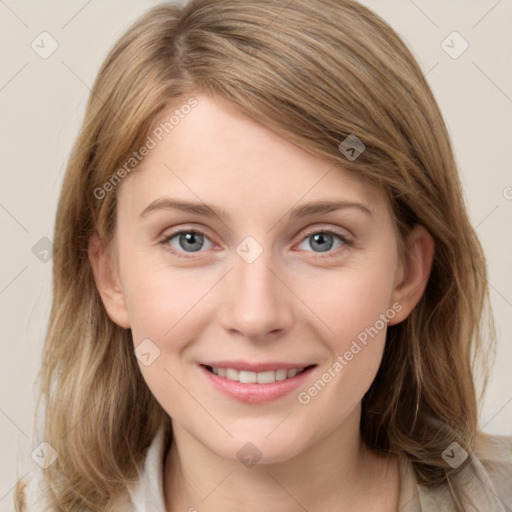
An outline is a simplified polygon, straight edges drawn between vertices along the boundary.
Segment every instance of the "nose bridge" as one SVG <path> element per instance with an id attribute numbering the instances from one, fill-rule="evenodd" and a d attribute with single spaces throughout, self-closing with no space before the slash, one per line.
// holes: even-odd
<path id="1" fill-rule="evenodd" d="M 285 329 L 291 319 L 290 302 L 284 286 L 274 273 L 276 266 L 271 248 L 265 249 L 250 239 L 242 242 L 237 248 L 237 252 L 234 256 L 234 269 L 228 274 L 230 292 L 228 300 L 225 305 L 224 317 L 224 328 L 231 330 L 235 329 L 248 337 L 257 338 L 262 337 L 272 332 Z"/>

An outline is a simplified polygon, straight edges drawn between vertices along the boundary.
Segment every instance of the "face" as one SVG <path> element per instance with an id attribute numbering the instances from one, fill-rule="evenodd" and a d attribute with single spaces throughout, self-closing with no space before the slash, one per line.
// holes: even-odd
<path id="1" fill-rule="evenodd" d="M 384 348 L 387 326 L 401 321 L 412 307 L 404 298 L 404 274 L 399 261 L 390 208 L 382 192 L 337 167 L 315 157 L 210 97 L 196 94 L 198 105 L 145 157 L 138 169 L 123 181 L 119 189 L 116 236 L 113 241 L 119 298 L 103 298 L 112 319 L 131 329 L 141 372 L 152 393 L 171 417 L 174 425 L 223 458 L 236 460 L 240 448 L 250 441 L 261 452 L 262 462 L 285 461 L 359 418 L 361 400 L 377 373 Z"/>

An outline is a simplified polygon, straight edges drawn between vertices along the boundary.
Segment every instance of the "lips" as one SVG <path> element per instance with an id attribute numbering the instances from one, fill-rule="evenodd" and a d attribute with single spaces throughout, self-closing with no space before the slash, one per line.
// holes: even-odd
<path id="1" fill-rule="evenodd" d="M 316 365 L 312 364 L 278 362 L 256 364 L 239 361 L 211 362 L 200 364 L 199 367 L 216 389 L 239 401 L 250 403 L 259 403 L 274 400 L 287 394 L 299 386 L 307 374 L 311 372 Z"/>

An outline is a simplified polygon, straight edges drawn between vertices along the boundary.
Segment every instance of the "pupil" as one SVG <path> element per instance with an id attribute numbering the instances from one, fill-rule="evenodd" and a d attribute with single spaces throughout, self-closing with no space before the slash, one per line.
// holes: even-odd
<path id="1" fill-rule="evenodd" d="M 181 234 L 180 239 L 180 243 L 185 250 L 186 246 L 182 244 L 192 244 L 193 247 L 188 247 L 192 251 L 197 251 L 201 249 L 203 239 L 203 235 L 196 233 L 184 233 L 186 234 Z"/>
<path id="2" fill-rule="evenodd" d="M 313 248 L 315 244 L 320 244 L 316 247 L 322 252 L 324 252 L 328 250 L 332 247 L 333 243 L 332 239 L 332 235 L 325 233 L 318 233 L 313 236 L 313 241 L 312 246 Z M 328 237 L 327 240 L 328 240 L 326 243 L 326 237 Z"/>

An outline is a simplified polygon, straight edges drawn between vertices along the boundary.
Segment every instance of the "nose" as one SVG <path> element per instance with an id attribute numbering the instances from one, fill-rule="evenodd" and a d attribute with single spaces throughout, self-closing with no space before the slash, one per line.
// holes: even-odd
<path id="1" fill-rule="evenodd" d="M 272 260 L 271 250 L 263 252 L 255 261 L 248 263 L 242 258 L 235 254 L 235 261 L 233 269 L 228 273 L 225 284 L 226 298 L 223 302 L 223 308 L 220 317 L 223 328 L 253 341 L 273 340 L 289 331 L 293 323 L 293 293 L 287 286 L 284 277 Z"/>

